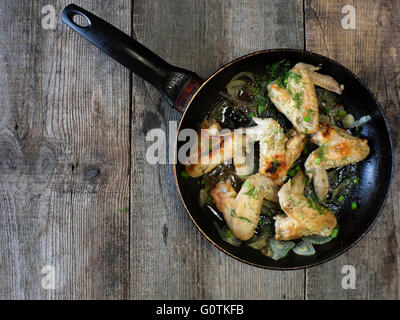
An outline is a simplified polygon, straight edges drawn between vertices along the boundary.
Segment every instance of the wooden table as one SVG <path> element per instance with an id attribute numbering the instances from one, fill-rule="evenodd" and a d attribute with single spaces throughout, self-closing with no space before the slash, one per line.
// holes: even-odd
<path id="1" fill-rule="evenodd" d="M 181 115 L 168 107 L 155 89 L 98 50 L 60 22 L 60 13 L 69 0 L 46 1 L 10 0 L 0 2 L 0 275 L 0 299 L 221 299 L 398 299 L 400 295 L 399 207 L 400 175 L 396 171 L 390 196 L 380 219 L 364 239 L 347 253 L 326 264 L 306 270 L 283 272 L 258 269 L 239 262 L 223 254 L 202 237 L 188 217 L 177 195 L 171 165 L 149 165 L 144 154 L 151 143 L 146 141 L 146 133 L 153 128 L 167 129 L 169 121 L 178 121 Z M 323 1 L 313 0 L 223 0 L 151 0 L 79 1 L 74 2 L 93 12 L 134 37 L 168 61 L 206 77 L 222 65 L 239 56 L 262 49 L 280 47 L 300 48 L 320 53 L 336 60 L 355 72 L 374 92 L 390 120 L 397 155 L 399 155 L 400 35 L 400 1 L 358 0 Z M 345 265 L 355 266 L 357 288 L 345 290 L 342 286 Z M 347 19 L 350 13 L 346 4 L 355 9 L 355 30 Z M 49 19 L 53 7 L 57 20 L 53 29 Z M 54 275 L 54 282 L 46 282 L 48 275 Z M 400 158 L 396 157 L 396 167 L 399 171 Z"/>

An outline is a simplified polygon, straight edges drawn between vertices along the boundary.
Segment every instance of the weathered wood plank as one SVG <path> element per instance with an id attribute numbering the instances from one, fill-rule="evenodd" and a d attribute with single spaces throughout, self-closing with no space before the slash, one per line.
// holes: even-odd
<path id="1" fill-rule="evenodd" d="M 179 121 L 180 115 L 168 107 L 153 87 L 134 76 L 133 85 L 131 222 L 131 299 L 246 299 L 304 299 L 304 271 L 286 272 L 275 272 L 254 268 L 239 262 L 221 253 L 203 238 L 190 221 L 179 199 L 173 178 L 172 165 L 151 165 L 146 162 L 145 153 L 151 142 L 145 142 L 146 133 L 153 128 L 168 129 L 168 121 Z M 133 30 L 137 39 L 171 63 L 196 72 L 205 78 L 222 65 L 239 56 L 261 49 L 279 47 L 303 48 L 303 10 L 302 1 L 188 1 L 134 0 Z"/>
<path id="2" fill-rule="evenodd" d="M 400 206 L 399 146 L 400 120 L 399 114 L 400 54 L 400 20 L 398 14 L 400 7 L 399 1 L 321 1 L 307 0 L 305 9 L 306 15 L 306 49 L 317 52 L 330 57 L 345 65 L 363 79 L 375 94 L 383 107 L 389 119 L 393 133 L 393 140 L 396 153 L 396 166 L 394 180 L 390 196 L 380 219 L 364 239 L 346 254 L 322 266 L 307 270 L 306 299 L 312 299 L 336 298 L 341 299 L 399 299 L 400 294 L 399 281 L 399 272 L 400 252 L 399 248 L 400 232 L 400 221 L 398 213 Z M 344 265 L 351 265 L 355 267 L 356 273 L 356 289 L 344 290 L 341 285 L 342 277 L 341 270 Z M 354 7 L 356 20 L 355 29 L 345 29 L 341 28 L 341 21 L 349 12 L 342 13 L 342 9 L 346 4 L 350 4 Z"/>
<path id="3" fill-rule="evenodd" d="M 103 54 L 65 26 L 59 20 L 61 11 L 70 1 L 58 1 L 2 1 L 0 5 L 1 26 L 0 39 L 0 103 L 2 111 L 0 120 L 0 297 L 9 299 L 88 298 L 127 298 L 129 281 L 129 213 L 120 213 L 119 208 L 129 208 L 129 151 L 129 72 Z M 100 1 L 75 1 L 129 33 L 131 25 L 131 1 Z M 51 4 L 56 9 L 57 21 L 55 30 L 42 29 L 42 7 Z M 55 290 L 44 290 L 41 285 L 42 267 L 51 264 L 55 269 Z"/>

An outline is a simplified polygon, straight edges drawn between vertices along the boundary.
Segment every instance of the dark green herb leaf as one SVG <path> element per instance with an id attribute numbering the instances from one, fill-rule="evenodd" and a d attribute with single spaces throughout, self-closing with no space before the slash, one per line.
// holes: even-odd
<path id="1" fill-rule="evenodd" d="M 185 171 L 182 171 L 181 174 L 182 178 L 187 179 L 191 176 Z"/>

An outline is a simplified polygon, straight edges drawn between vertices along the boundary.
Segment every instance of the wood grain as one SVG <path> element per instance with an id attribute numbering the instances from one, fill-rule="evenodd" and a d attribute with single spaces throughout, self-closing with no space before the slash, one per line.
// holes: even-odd
<path id="1" fill-rule="evenodd" d="M 203 238 L 190 221 L 179 199 L 173 176 L 172 165 L 149 165 L 145 158 L 145 151 L 151 143 L 145 141 L 146 133 L 153 128 L 168 128 L 169 121 L 178 121 L 181 115 L 167 107 L 153 87 L 134 76 L 133 81 L 132 151 L 131 232 L 131 299 L 304 299 L 304 271 L 276 272 L 254 268 L 239 262 L 220 252 Z M 239 56 L 262 49 L 280 47 L 303 48 L 303 9 L 301 1 L 163 1 L 134 0 L 133 30 L 137 39 L 171 63 L 193 71 L 205 78 L 222 65 Z M 174 133 L 170 133 L 170 138 L 175 139 Z"/>
<path id="2" fill-rule="evenodd" d="M 0 248 L 0 297 L 10 299 L 45 299 L 56 298 L 83 299 L 128 297 L 129 269 L 129 213 L 119 213 L 119 208 L 129 208 L 129 152 L 129 73 L 59 22 L 61 10 L 70 1 L 2 1 L 0 5 L 1 18 L 0 81 L 2 114 L 0 118 Z M 76 1 L 81 5 L 107 19 L 121 29 L 130 32 L 131 12 L 130 1 L 113 1 L 106 4 L 95 1 Z M 53 5 L 57 14 L 56 30 L 42 29 L 43 5 Z M 51 264 L 55 269 L 56 289 L 47 291 L 42 288 L 42 267 Z"/>
<path id="3" fill-rule="evenodd" d="M 306 0 L 305 5 L 306 46 L 307 50 L 320 53 L 336 60 L 355 72 L 372 90 L 383 107 L 391 125 L 396 156 L 395 161 L 395 174 L 391 193 L 381 217 L 373 228 L 364 239 L 346 254 L 326 264 L 307 270 L 307 284 L 306 299 L 399 299 L 400 295 L 399 281 L 400 277 L 399 254 L 400 226 L 399 211 L 400 205 L 399 144 L 400 122 L 399 112 L 400 52 L 400 20 L 398 14 L 400 7 L 399 1 L 315 1 Z M 341 272 L 343 265 L 353 265 L 356 270 L 356 289 L 344 290 L 340 284 L 344 276 Z M 355 29 L 342 29 L 341 22 L 346 14 L 341 12 L 344 5 L 351 5 L 355 8 L 356 16 L 356 22 Z"/>
<path id="4" fill-rule="evenodd" d="M 305 271 L 277 272 L 259 269 L 240 263 L 217 250 L 194 227 L 179 200 L 170 164 L 149 165 L 144 154 L 151 143 L 146 141 L 146 134 L 154 127 L 168 131 L 169 121 L 179 121 L 181 115 L 168 107 L 154 88 L 129 72 L 58 21 L 61 11 L 70 1 L 64 0 L 32 1 L 15 0 L 0 3 L 0 160 L 0 299 L 309 299 L 399 299 L 400 181 L 399 139 L 400 127 L 400 39 L 399 2 L 387 0 L 374 1 L 258 0 L 185 0 L 120 0 L 108 1 L 80 0 L 75 2 L 133 36 L 172 64 L 194 71 L 205 78 L 222 65 L 242 55 L 262 49 L 280 47 L 303 48 L 329 56 L 351 69 L 367 83 L 383 106 L 391 124 L 396 155 L 396 172 L 391 193 L 381 218 L 364 239 L 346 254 L 326 264 Z M 344 290 L 341 285 L 343 265 L 354 265 L 357 273 L 356 290 Z M 342 8 L 349 3 L 356 9 L 356 30 L 345 30 L 341 28 Z M 57 23 L 54 30 L 42 29 L 42 7 L 51 5 L 56 9 Z M 41 285 L 44 265 L 55 266 L 56 286 L 55 290 L 44 290 Z M 169 132 L 168 139 L 173 142 L 176 134 Z"/>

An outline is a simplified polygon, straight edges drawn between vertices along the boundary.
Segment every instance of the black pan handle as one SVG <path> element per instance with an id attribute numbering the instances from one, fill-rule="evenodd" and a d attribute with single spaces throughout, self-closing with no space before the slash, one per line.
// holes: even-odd
<path id="1" fill-rule="evenodd" d="M 171 65 L 144 46 L 120 30 L 95 15 L 80 7 L 74 4 L 71 4 L 63 9 L 61 20 L 68 26 L 108 55 L 157 88 L 168 102 L 168 103 L 179 111 L 183 112 L 188 101 L 200 85 L 202 83 L 202 79 L 194 73 Z M 80 15 L 87 20 L 87 26 L 79 26 L 73 19 L 75 15 Z"/>

